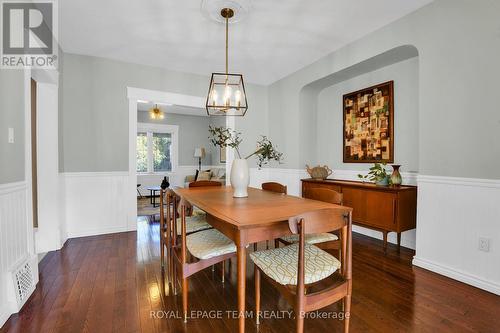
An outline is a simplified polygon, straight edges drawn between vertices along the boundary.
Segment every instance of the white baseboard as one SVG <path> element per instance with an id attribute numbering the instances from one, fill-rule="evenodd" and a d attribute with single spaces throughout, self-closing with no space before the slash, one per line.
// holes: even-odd
<path id="1" fill-rule="evenodd" d="M 13 313 L 9 308 L 5 306 L 1 306 L 0 309 L 0 329 L 4 327 L 3 326 L 5 323 Z"/>
<path id="2" fill-rule="evenodd" d="M 120 226 L 116 227 L 104 227 L 80 231 L 71 232 L 68 236 L 71 238 L 94 236 L 108 234 L 118 233 L 125 232 L 134 231 L 137 229 L 131 229 L 125 226 Z"/>
<path id="3" fill-rule="evenodd" d="M 401 233 L 401 246 L 415 250 L 416 249 L 415 234 L 415 230 L 412 230 Z M 356 225 L 353 225 L 353 232 L 359 233 L 376 239 L 383 240 L 382 232 L 375 230 Z M 388 243 L 397 244 L 397 234 L 393 232 L 388 234 L 388 240 L 387 238 Z"/>
<path id="4" fill-rule="evenodd" d="M 425 269 L 453 279 L 476 287 L 490 292 L 495 294 L 500 295 L 500 284 L 493 281 L 489 281 L 484 279 L 480 277 L 469 273 L 454 269 L 450 267 L 428 260 L 415 256 L 412 261 L 413 265 L 420 267 Z"/>
<path id="5" fill-rule="evenodd" d="M 42 253 L 38 253 L 37 258 L 37 262 L 40 263 L 47 254 L 49 252 L 44 252 Z"/>

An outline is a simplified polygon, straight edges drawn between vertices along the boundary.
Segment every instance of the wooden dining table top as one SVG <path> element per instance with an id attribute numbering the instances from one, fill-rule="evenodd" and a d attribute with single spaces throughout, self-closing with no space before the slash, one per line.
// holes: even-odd
<path id="1" fill-rule="evenodd" d="M 338 207 L 342 209 L 346 209 L 346 207 L 309 199 L 288 195 L 281 194 L 254 188 L 248 188 L 248 197 L 244 198 L 233 198 L 233 190 L 231 187 L 201 187 L 197 188 L 180 188 L 173 190 L 179 195 L 192 204 L 209 214 L 232 225 L 238 229 L 254 228 L 278 222 L 284 221 L 293 216 L 314 210 L 327 208 Z"/>

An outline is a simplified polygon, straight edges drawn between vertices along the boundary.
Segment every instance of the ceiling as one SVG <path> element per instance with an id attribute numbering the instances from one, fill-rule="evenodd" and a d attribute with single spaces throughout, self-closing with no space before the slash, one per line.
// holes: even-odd
<path id="1" fill-rule="evenodd" d="M 201 10 L 201 0 L 151 0 L 145 1 L 101 0 L 74 0 L 59 2 L 60 14 L 60 43 L 64 52 L 104 57 L 129 62 L 166 68 L 172 70 L 208 75 L 215 71 L 224 71 L 224 25 L 208 18 Z M 291 0 L 284 1 L 252 0 L 249 13 L 243 20 L 230 26 L 230 65 L 230 71 L 243 73 L 246 81 L 261 84 L 269 84 L 315 61 L 329 53 L 427 4 L 432 0 Z"/>
<path id="2" fill-rule="evenodd" d="M 189 115 L 196 116 L 203 116 L 208 117 L 207 112 L 205 108 L 199 108 L 186 106 L 176 105 L 171 105 L 157 104 L 159 109 L 168 114 L 170 113 L 175 114 Z M 156 105 L 152 102 L 148 102 L 142 101 L 137 103 L 138 112 L 147 112 Z"/>

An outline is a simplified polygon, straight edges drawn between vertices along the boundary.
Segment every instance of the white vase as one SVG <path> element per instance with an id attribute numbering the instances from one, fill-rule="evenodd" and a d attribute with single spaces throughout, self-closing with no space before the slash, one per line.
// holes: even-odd
<path id="1" fill-rule="evenodd" d="M 234 191 L 233 197 L 237 198 L 248 197 L 247 189 L 249 185 L 249 170 L 248 165 L 246 159 L 234 159 L 232 163 L 230 178 L 231 185 Z"/>

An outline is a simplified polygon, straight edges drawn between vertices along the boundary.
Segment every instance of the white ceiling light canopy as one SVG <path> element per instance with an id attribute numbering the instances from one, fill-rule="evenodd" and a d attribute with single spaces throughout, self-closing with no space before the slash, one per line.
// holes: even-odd
<path id="1" fill-rule="evenodd" d="M 229 8 L 233 10 L 234 15 L 228 19 L 229 23 L 234 23 L 242 21 L 248 14 L 251 7 L 251 0 L 202 0 L 201 7 L 203 14 L 208 18 L 214 21 L 225 24 L 226 22 L 225 18 L 221 15 L 221 11 L 225 8 Z"/>

